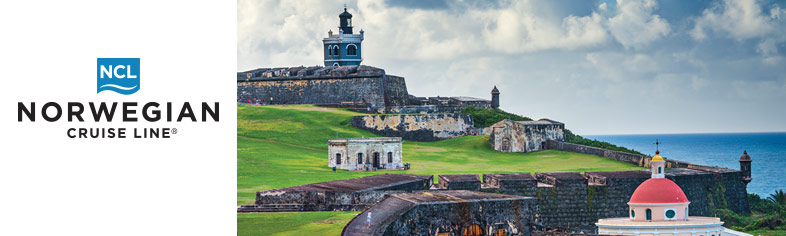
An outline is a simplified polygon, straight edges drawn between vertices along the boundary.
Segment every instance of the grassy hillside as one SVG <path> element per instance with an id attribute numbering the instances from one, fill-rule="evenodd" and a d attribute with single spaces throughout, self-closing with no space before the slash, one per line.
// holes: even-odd
<path id="1" fill-rule="evenodd" d="M 637 166 L 595 156 L 550 150 L 528 153 L 504 153 L 493 150 L 488 143 L 488 136 L 470 136 L 434 142 L 419 142 L 405 141 L 403 147 L 404 161 L 411 163 L 412 169 L 407 171 L 383 171 L 373 172 L 340 170 L 336 172 L 327 167 L 327 140 L 333 138 L 375 137 L 372 133 L 348 125 L 352 116 L 360 114 L 344 110 L 324 108 L 306 105 L 290 106 L 238 106 L 237 149 L 237 204 L 253 204 L 256 191 L 385 173 L 430 174 L 472 174 L 506 172 L 601 171 L 641 169 Z M 238 235 L 337 235 L 358 212 L 304 212 L 300 213 L 249 213 L 237 214 Z"/>
<path id="2" fill-rule="evenodd" d="M 283 212 L 281 213 L 250 213 L 238 214 L 237 221 L 238 235 L 267 235 L 274 236 L 297 235 L 340 235 L 343 228 L 358 212 Z"/>
<path id="3" fill-rule="evenodd" d="M 377 136 L 367 131 L 349 126 L 350 117 L 359 114 L 349 111 L 304 105 L 295 106 L 238 106 L 238 126 L 237 130 L 238 152 L 238 204 L 252 204 L 256 191 L 385 173 L 432 174 L 473 174 L 503 172 L 603 171 L 641 169 L 634 165 L 595 156 L 550 150 L 528 153 L 505 153 L 494 151 L 488 143 L 488 136 L 470 136 L 434 142 L 421 142 L 405 141 L 403 148 L 405 162 L 411 163 L 412 169 L 408 171 L 383 171 L 373 172 L 340 170 L 336 172 L 327 167 L 327 140 L 331 138 L 368 137 Z"/>

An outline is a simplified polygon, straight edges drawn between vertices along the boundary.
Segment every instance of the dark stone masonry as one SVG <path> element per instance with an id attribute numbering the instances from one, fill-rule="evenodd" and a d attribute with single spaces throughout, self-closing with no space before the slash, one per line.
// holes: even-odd
<path id="1" fill-rule="evenodd" d="M 373 67 L 360 65 L 362 66 L 346 66 L 274 68 L 265 68 L 237 73 L 237 102 L 267 104 L 277 104 L 307 104 L 339 106 L 374 107 L 398 106 L 407 105 L 408 95 L 404 78 L 386 74 L 384 70 Z"/>
<path id="2" fill-rule="evenodd" d="M 481 182 L 479 176 L 475 174 L 466 174 L 462 175 L 438 175 L 439 183 L 437 187 L 441 189 L 452 190 L 466 190 L 479 191 L 481 188 Z"/>
<path id="3" fill-rule="evenodd" d="M 441 233 L 449 233 L 449 235 L 518 235 L 529 236 L 535 222 L 535 214 L 538 210 L 537 200 L 530 197 L 477 192 L 460 190 L 449 190 L 445 191 L 393 194 L 357 216 L 349 222 L 342 232 L 343 236 L 366 235 L 391 236 L 396 235 L 437 235 Z M 368 217 L 371 211 L 370 228 Z"/>
<path id="4" fill-rule="evenodd" d="M 428 190 L 433 181 L 433 176 L 427 175 L 383 174 L 352 179 L 332 181 L 257 192 L 255 205 L 244 205 L 238 208 L 238 212 L 273 211 L 277 208 L 285 208 L 291 211 L 309 211 L 362 210 L 379 201 L 388 194 L 424 190 Z"/>

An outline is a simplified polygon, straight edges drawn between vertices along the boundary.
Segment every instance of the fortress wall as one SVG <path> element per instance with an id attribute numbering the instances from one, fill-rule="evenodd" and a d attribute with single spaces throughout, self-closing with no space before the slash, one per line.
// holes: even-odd
<path id="1" fill-rule="evenodd" d="M 463 230 L 473 224 L 480 226 L 485 235 L 495 235 L 497 230 L 504 230 L 507 235 L 515 235 L 530 236 L 531 230 L 530 225 L 538 208 L 537 201 L 533 199 L 486 199 L 482 200 L 462 201 L 445 201 L 434 203 L 423 203 L 416 205 L 399 216 L 385 228 L 384 232 L 374 235 L 435 235 L 440 232 L 452 232 L 452 235 L 462 235 Z"/>
<path id="2" fill-rule="evenodd" d="M 383 107 L 387 104 L 402 105 L 407 101 L 406 86 L 402 77 L 383 75 L 363 77 L 288 78 L 282 79 L 238 80 L 237 85 L 237 101 L 246 102 L 250 100 L 260 102 L 264 100 L 267 104 L 272 96 L 274 104 L 305 104 L 328 105 L 340 105 L 344 103 L 364 103 L 374 107 Z"/>
<path id="3" fill-rule="evenodd" d="M 650 158 L 640 155 L 609 150 L 605 149 L 570 143 L 565 142 L 561 142 L 553 140 L 547 140 L 547 149 L 556 149 L 556 150 L 594 155 L 608 158 L 613 159 L 619 161 L 631 163 L 642 167 L 649 168 L 650 164 L 649 163 Z"/>
<path id="4" fill-rule="evenodd" d="M 536 197 L 539 203 L 539 220 L 547 227 L 566 227 L 576 231 L 593 232 L 596 228 L 594 224 L 600 218 L 627 217 L 629 208 L 627 203 L 635 190 L 641 183 L 650 178 L 650 172 L 643 171 L 586 172 L 583 178 L 579 178 L 580 173 L 536 173 L 537 181 L 523 178 L 517 179 L 506 179 L 503 174 L 484 174 L 484 182 L 486 187 L 481 191 L 516 195 Z M 736 212 L 748 212 L 747 193 L 740 179 L 740 172 L 730 172 L 716 173 L 680 168 L 667 169 L 666 176 L 680 186 L 690 200 L 690 214 L 696 216 L 712 216 L 712 209 L 720 207 L 727 208 Z"/>
<path id="5" fill-rule="evenodd" d="M 713 209 L 728 209 L 737 213 L 746 214 L 750 213 L 749 203 L 747 197 L 747 190 L 744 184 L 741 180 L 741 172 L 712 173 L 706 172 L 686 174 L 676 174 L 667 172 L 667 178 L 671 179 L 683 189 L 686 195 L 691 202 L 689 206 L 689 214 L 699 216 L 712 216 Z"/>
<path id="6" fill-rule="evenodd" d="M 711 166 L 707 166 L 666 159 L 666 171 L 667 177 L 679 185 L 684 191 L 692 203 L 689 207 L 689 214 L 700 216 L 710 216 L 712 209 L 725 208 L 741 214 L 750 213 L 746 187 L 742 180 L 741 171 Z M 575 144 L 549 140 L 547 145 L 551 149 L 595 155 L 638 165 L 646 168 L 650 166 L 649 157 Z"/>
<path id="7" fill-rule="evenodd" d="M 406 87 L 405 78 L 397 76 L 389 75 L 385 75 L 385 80 L 383 85 L 384 89 L 384 100 L 386 106 L 403 106 L 407 105 L 408 101 L 408 92 Z"/>
<path id="8" fill-rule="evenodd" d="M 406 140 L 423 141 L 433 141 L 458 137 L 467 135 L 469 130 L 473 127 L 473 122 L 471 116 L 467 114 L 422 114 L 418 115 L 371 115 L 357 116 L 353 117 L 351 124 L 355 127 L 368 130 L 375 134 L 387 137 L 401 137 Z"/>
<path id="9" fill-rule="evenodd" d="M 438 175 L 439 180 L 438 184 L 440 188 L 448 190 L 464 190 L 479 191 L 481 188 L 481 183 L 478 175 L 472 174 L 468 174 L 464 175 Z"/>

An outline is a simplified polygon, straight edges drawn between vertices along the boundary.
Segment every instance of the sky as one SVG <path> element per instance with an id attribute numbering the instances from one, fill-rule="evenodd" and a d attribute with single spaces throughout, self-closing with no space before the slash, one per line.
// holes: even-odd
<path id="1" fill-rule="evenodd" d="M 418 96 L 469 96 L 490 99 L 490 91 L 495 85 L 500 89 L 500 109 L 536 119 L 547 118 L 563 122 L 576 134 L 720 133 L 727 132 L 786 132 L 786 0 L 728 0 L 710 1 L 654 0 L 632 1 L 623 0 L 509 1 L 464 0 L 460 1 L 435 0 L 285 1 L 253 1 L 239 0 L 238 4 L 237 45 L 238 71 L 270 67 L 323 65 L 322 39 L 331 31 L 338 32 L 339 16 L 346 4 L 356 31 L 363 29 L 365 33 L 362 49 L 363 64 L 385 69 L 386 73 L 406 77 L 408 93 Z"/>

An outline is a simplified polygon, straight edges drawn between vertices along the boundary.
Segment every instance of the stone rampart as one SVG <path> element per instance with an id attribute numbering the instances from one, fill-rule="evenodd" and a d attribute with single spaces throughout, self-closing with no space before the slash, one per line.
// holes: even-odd
<path id="1" fill-rule="evenodd" d="M 257 192 L 254 205 L 244 205 L 237 211 L 248 212 L 268 206 L 287 205 L 296 205 L 302 211 L 362 210 L 379 201 L 389 194 L 425 190 L 429 189 L 433 180 L 433 176 L 427 175 L 382 174 L 352 179 L 332 181 Z"/>
<path id="2" fill-rule="evenodd" d="M 565 227 L 578 232 L 594 232 L 597 220 L 603 218 L 624 217 L 628 216 L 628 201 L 635 190 L 641 183 L 650 178 L 650 171 L 593 172 L 579 173 L 572 172 L 558 173 L 537 173 L 534 178 L 519 174 L 484 174 L 484 188 L 480 191 L 537 197 L 539 205 L 539 221 L 546 227 Z M 672 180 L 682 188 L 690 201 L 690 214 L 694 216 L 712 216 L 712 209 L 726 208 L 739 213 L 748 213 L 747 193 L 741 180 L 740 172 L 730 172 L 716 173 L 684 168 L 668 168 L 665 176 Z"/>
<path id="3" fill-rule="evenodd" d="M 408 95 L 404 78 L 385 74 L 385 70 L 367 66 L 343 66 L 341 67 L 316 67 L 270 68 L 260 69 L 238 73 L 237 88 L 237 96 L 238 102 L 248 102 L 264 104 L 273 104 L 309 104 L 338 106 L 345 105 L 359 107 L 375 107 L 398 106 L 407 105 Z"/>
<path id="4" fill-rule="evenodd" d="M 481 182 L 479 177 L 475 174 L 467 174 L 463 175 L 438 175 L 439 179 L 438 187 L 443 189 L 450 190 L 468 190 L 477 191 L 481 189 Z"/>
<path id="5" fill-rule="evenodd" d="M 393 195 L 355 217 L 347 225 L 342 232 L 343 236 L 368 235 L 382 236 L 403 235 L 440 235 L 446 233 L 450 235 L 512 235 L 529 236 L 534 224 L 535 215 L 538 211 L 537 202 L 535 198 L 458 190 L 448 190 L 446 191 L 428 191 Z M 371 212 L 371 219 L 367 218 Z"/>
<path id="6" fill-rule="evenodd" d="M 556 150 L 594 155 L 608 158 L 613 159 L 619 161 L 631 163 L 642 167 L 649 168 L 650 164 L 649 162 L 650 158 L 645 156 L 634 154 L 615 151 L 605 149 L 570 143 L 557 141 L 558 140 L 548 140 L 546 143 L 547 149 L 556 149 Z M 667 164 L 667 167 L 672 167 Z M 677 167 L 679 166 L 672 166 Z"/>
<path id="7" fill-rule="evenodd" d="M 473 125 L 471 115 L 465 114 L 415 114 L 413 115 L 366 115 L 353 117 L 351 124 L 352 126 L 370 131 L 378 135 L 389 137 L 401 137 L 406 140 L 421 141 L 433 141 L 463 136 L 468 134 Z"/>

